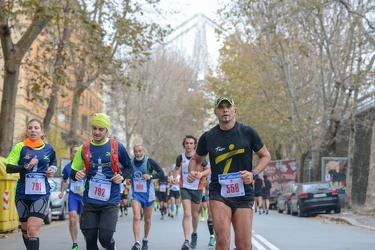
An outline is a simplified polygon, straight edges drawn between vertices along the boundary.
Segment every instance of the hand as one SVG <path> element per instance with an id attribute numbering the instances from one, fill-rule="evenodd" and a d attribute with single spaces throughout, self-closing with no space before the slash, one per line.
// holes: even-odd
<path id="1" fill-rule="evenodd" d="M 35 154 L 34 159 L 33 157 L 27 165 L 25 165 L 25 169 L 29 170 L 31 169 L 36 165 L 38 165 L 38 160 L 36 155 Z"/>
<path id="2" fill-rule="evenodd" d="M 203 182 L 203 186 L 206 187 L 210 186 L 209 185 L 209 183 L 207 179 L 206 178 Z"/>
<path id="3" fill-rule="evenodd" d="M 253 174 L 250 172 L 246 170 L 242 171 L 239 171 L 241 175 L 241 178 L 244 184 L 251 184 L 253 180 Z"/>
<path id="4" fill-rule="evenodd" d="M 119 184 L 122 183 L 122 182 L 124 179 L 121 175 L 115 172 L 114 176 L 111 178 L 111 182 L 112 180 L 115 184 Z"/>
<path id="5" fill-rule="evenodd" d="M 150 180 L 151 179 L 151 175 L 147 174 L 143 174 L 142 177 L 142 178 L 146 180 Z"/>
<path id="6" fill-rule="evenodd" d="M 131 179 L 126 179 L 126 185 L 129 186 L 131 185 Z"/>
<path id="7" fill-rule="evenodd" d="M 46 175 L 50 178 L 52 178 L 54 176 L 55 172 L 53 168 L 51 167 L 49 167 L 46 172 Z"/>
<path id="8" fill-rule="evenodd" d="M 58 196 L 60 200 L 61 198 L 62 200 L 62 198 L 64 194 L 62 191 Z"/>
<path id="9" fill-rule="evenodd" d="M 79 181 L 83 179 L 86 175 L 85 171 L 86 171 L 84 167 L 82 170 L 76 172 L 76 173 L 75 177 L 77 181 Z"/>
<path id="10" fill-rule="evenodd" d="M 195 181 L 196 179 L 200 179 L 202 176 L 200 172 L 196 171 L 190 171 L 187 178 L 188 182 L 191 183 Z"/>

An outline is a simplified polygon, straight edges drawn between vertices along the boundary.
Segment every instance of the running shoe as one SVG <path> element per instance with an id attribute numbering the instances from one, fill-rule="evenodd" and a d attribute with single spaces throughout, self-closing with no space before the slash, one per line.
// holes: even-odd
<path id="1" fill-rule="evenodd" d="M 216 240 L 214 236 L 210 236 L 210 240 L 209 241 L 208 246 L 215 246 L 216 244 Z"/>
<path id="2" fill-rule="evenodd" d="M 123 212 L 120 212 L 120 217 L 123 217 Z"/>
<path id="3" fill-rule="evenodd" d="M 144 240 L 143 238 L 142 243 L 142 250 L 148 250 L 148 240 Z"/>
<path id="4" fill-rule="evenodd" d="M 139 242 L 136 242 L 133 246 L 131 250 L 141 250 L 141 246 Z"/>
<path id="5" fill-rule="evenodd" d="M 187 240 L 185 240 L 181 248 L 181 250 L 189 250 L 190 248 L 189 241 Z"/>
<path id="6" fill-rule="evenodd" d="M 208 209 L 206 207 L 204 210 L 204 215 L 207 215 L 208 213 Z"/>
<path id="7" fill-rule="evenodd" d="M 71 246 L 73 247 L 69 250 L 78 250 L 79 248 L 77 244 L 76 246 Z"/>
<path id="8" fill-rule="evenodd" d="M 128 214 L 128 210 L 125 210 L 124 213 L 126 217 Z"/>
<path id="9" fill-rule="evenodd" d="M 191 236 L 191 242 L 190 247 L 193 249 L 195 249 L 197 245 L 197 234 L 192 233 Z"/>
<path id="10" fill-rule="evenodd" d="M 205 220 L 205 217 L 203 215 L 200 220 L 202 222 L 206 221 Z"/>

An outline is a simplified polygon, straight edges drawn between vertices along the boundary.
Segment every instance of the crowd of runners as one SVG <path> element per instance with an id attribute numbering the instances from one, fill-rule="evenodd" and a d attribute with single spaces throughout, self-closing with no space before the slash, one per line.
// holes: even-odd
<path id="1" fill-rule="evenodd" d="M 99 250 L 98 243 L 106 250 L 116 250 L 114 235 L 119 217 L 127 215 L 127 196 L 131 189 L 131 203 L 133 215 L 133 226 L 134 244 L 131 250 L 147 250 L 149 245 L 148 238 L 151 228 L 151 214 L 159 209 L 161 221 L 167 216 L 173 218 L 181 214 L 183 232 L 181 250 L 195 249 L 197 245 L 197 228 L 200 221 L 205 221 L 207 215 L 207 224 L 210 235 L 207 245 L 214 246 L 216 250 L 228 250 L 231 242 L 230 230 L 233 225 L 235 246 L 240 250 L 252 248 L 252 229 L 254 198 L 253 182 L 266 167 L 270 159 L 270 154 L 258 134 L 252 127 L 236 121 L 237 108 L 232 98 L 224 96 L 216 99 L 214 112 L 219 121 L 218 125 L 203 133 L 199 139 L 191 135 L 186 135 L 182 142 L 183 152 L 177 156 L 174 167 L 169 173 L 153 159 L 147 156 L 145 147 L 141 144 L 133 146 L 134 159 L 130 158 L 124 145 L 115 139 L 107 137 L 111 126 L 109 116 L 103 113 L 98 113 L 92 118 L 91 125 L 92 139 L 71 147 L 71 162 L 65 167 L 61 191 L 69 183 L 69 189 L 76 195 L 69 195 L 68 207 L 70 220 L 69 227 L 73 243 L 71 250 L 79 249 L 77 241 L 78 225 L 85 238 L 86 250 Z M 57 172 L 55 151 L 49 143 L 44 142 L 44 131 L 42 122 L 36 119 L 28 121 L 24 137 L 12 150 L 6 160 L 6 173 L 20 173 L 15 198 L 16 205 L 21 224 L 23 242 L 28 250 L 38 250 L 40 244 L 39 233 L 47 207 L 50 190 L 47 179 Z M 253 153 L 258 156 L 257 163 L 253 164 Z M 142 238 L 140 220 L 144 220 Z"/>

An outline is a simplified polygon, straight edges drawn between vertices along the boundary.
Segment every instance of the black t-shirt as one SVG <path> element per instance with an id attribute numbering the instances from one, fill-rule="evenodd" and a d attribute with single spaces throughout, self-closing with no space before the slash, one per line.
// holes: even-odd
<path id="1" fill-rule="evenodd" d="M 210 161 L 212 174 L 211 173 L 210 195 L 219 194 L 221 186 L 218 180 L 218 174 L 235 173 L 241 170 L 245 170 L 252 171 L 252 160 L 253 152 L 258 152 L 264 145 L 258 133 L 251 127 L 240 122 L 236 122 L 235 126 L 229 130 L 220 130 L 219 124 L 203 134 L 200 138 L 197 146 L 196 153 L 201 156 L 206 156 L 208 153 Z M 241 196 L 234 199 L 238 200 L 253 200 L 254 196 L 252 184 L 245 185 L 245 196 Z"/>
<path id="2" fill-rule="evenodd" d="M 255 180 L 254 185 L 254 190 L 262 190 L 263 184 L 263 183 L 262 179 L 259 178 Z"/>

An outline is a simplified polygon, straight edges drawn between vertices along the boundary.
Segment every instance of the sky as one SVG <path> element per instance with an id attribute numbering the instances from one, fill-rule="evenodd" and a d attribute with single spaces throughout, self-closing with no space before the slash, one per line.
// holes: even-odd
<path id="1" fill-rule="evenodd" d="M 172 28 L 175 28 L 184 22 L 188 20 L 198 13 L 202 13 L 213 21 L 217 20 L 215 13 L 220 7 L 219 1 L 217 0 L 161 0 L 159 7 L 166 11 L 171 12 L 177 12 L 173 14 L 166 15 L 161 18 L 161 22 L 164 22 L 170 24 Z M 214 29 L 207 25 L 205 27 L 206 33 L 207 47 L 207 51 L 209 55 L 208 60 L 210 65 L 216 65 L 219 53 L 220 44 L 219 43 L 214 32 Z M 193 42 L 195 38 L 196 30 L 192 29 L 191 31 L 188 31 L 187 35 L 177 41 L 173 46 L 177 46 L 187 57 L 191 57 L 193 49 Z M 171 35 L 170 38 L 174 38 L 176 34 L 181 32 L 182 30 L 186 30 L 195 22 L 190 22 Z"/>
<path id="2" fill-rule="evenodd" d="M 214 13 L 220 6 L 217 0 L 165 0 L 161 0 L 160 6 L 166 10 L 173 10 L 179 12 L 175 17 L 168 17 L 168 20 L 171 22 L 172 28 L 174 23 L 176 26 L 185 20 L 189 19 L 191 17 L 196 13 L 201 12 L 211 19 L 215 19 L 215 15 Z"/>

